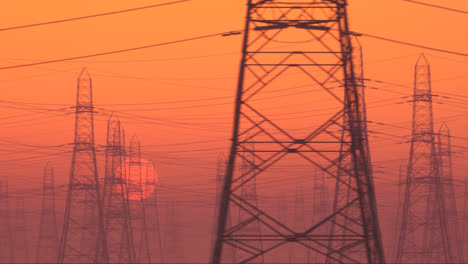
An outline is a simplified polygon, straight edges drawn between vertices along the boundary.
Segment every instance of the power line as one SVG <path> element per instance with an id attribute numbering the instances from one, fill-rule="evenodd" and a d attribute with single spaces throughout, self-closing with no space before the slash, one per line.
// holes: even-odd
<path id="1" fill-rule="evenodd" d="M 60 62 L 80 59 L 100 56 L 121 53 L 138 50 L 174 44 L 213 37 L 218 36 L 225 36 L 236 35 L 240 31 L 227 31 L 225 32 L 217 33 L 205 35 L 189 38 L 160 43 L 153 44 L 142 46 L 124 49 L 104 52 L 85 55 L 65 58 L 38 62 L 25 64 L 14 65 L 12 66 L 0 67 L 0 70 L 19 68 L 39 65 L 48 64 Z"/>
<path id="2" fill-rule="evenodd" d="M 0 28 L 0 31 L 7 31 L 11 30 L 22 29 L 32 27 L 41 26 L 60 23 L 73 21 L 86 19 L 98 17 L 118 14 L 136 11 L 146 9 L 169 5 L 185 2 L 191 1 L 193 0 L 179 0 L 170 2 L 151 5 L 122 10 L 96 14 L 78 17 L 58 20 L 44 22 L 32 24 L 17 26 L 10 27 L 4 28 Z"/>
<path id="3" fill-rule="evenodd" d="M 408 42 L 401 41 L 383 37 L 374 35 L 356 32 L 351 33 L 360 36 L 362 36 L 372 38 L 386 41 L 396 43 L 403 45 L 421 48 L 424 49 L 429 50 L 456 55 L 468 57 L 468 53 L 464 53 L 453 51 L 442 49 L 426 46 L 412 43 Z"/>
<path id="4" fill-rule="evenodd" d="M 442 9 L 446 10 L 460 13 L 464 14 L 468 14 L 468 11 L 467 11 L 456 9 L 436 5 L 423 2 L 416 1 L 412 0 L 402 0 L 404 1 L 413 3 L 426 6 L 438 8 L 438 9 Z"/>

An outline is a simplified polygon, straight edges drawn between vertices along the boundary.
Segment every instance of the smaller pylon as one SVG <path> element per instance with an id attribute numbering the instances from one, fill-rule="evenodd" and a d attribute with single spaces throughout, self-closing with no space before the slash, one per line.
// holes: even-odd
<path id="1" fill-rule="evenodd" d="M 11 228 L 8 193 L 8 180 L 0 180 L 0 261 L 3 263 L 11 263 L 15 262 L 13 234 L 12 233 Z"/>
<path id="2" fill-rule="evenodd" d="M 38 239 L 36 249 L 36 263 L 53 263 L 57 261 L 58 247 L 58 238 L 56 218 L 55 199 L 55 189 L 54 168 L 47 164 L 44 170 L 43 182 L 42 203 L 41 214 Z"/>
<path id="3" fill-rule="evenodd" d="M 463 214 L 462 225 L 463 231 L 462 229 L 463 244 L 463 248 L 464 252 L 468 252 L 468 176 L 465 176 L 464 191 L 463 199 L 464 203 Z M 467 253 L 465 254 L 464 255 L 464 263 L 468 263 L 468 253 Z"/>
<path id="4" fill-rule="evenodd" d="M 304 211 L 305 211 L 304 200 L 304 193 L 302 185 L 296 185 L 296 192 L 294 208 L 294 223 L 293 225 L 296 232 L 300 232 L 300 230 L 304 230 L 306 226 L 305 216 Z M 310 243 L 308 243 L 306 239 L 300 244 L 291 244 L 289 254 L 290 252 L 289 259 L 290 263 L 310 263 L 310 252 L 304 244 L 310 247 Z"/>
<path id="5" fill-rule="evenodd" d="M 179 217 L 178 210 L 179 202 L 175 200 L 171 200 L 167 205 L 166 210 L 166 223 L 167 227 L 166 228 L 167 232 L 165 236 L 166 240 L 165 246 L 165 250 L 167 257 L 167 263 L 184 263 L 184 249 L 183 240 L 181 240 L 179 231 L 181 227 L 179 221 Z"/>
<path id="6" fill-rule="evenodd" d="M 15 261 L 21 263 L 29 263 L 29 249 L 28 236 L 27 225 L 24 207 L 24 198 L 16 198 L 15 222 L 14 226 L 15 234 L 14 238 L 15 256 Z"/>
<path id="7" fill-rule="evenodd" d="M 150 162 L 147 166 L 143 167 L 146 169 L 146 173 L 143 174 L 147 177 L 145 181 L 147 193 L 146 205 L 147 213 L 147 221 L 148 241 L 150 252 L 152 262 L 164 263 L 164 252 L 162 246 L 162 241 L 160 229 L 160 220 L 158 200 L 158 188 L 158 177 L 156 171 L 156 166 L 154 162 Z"/>

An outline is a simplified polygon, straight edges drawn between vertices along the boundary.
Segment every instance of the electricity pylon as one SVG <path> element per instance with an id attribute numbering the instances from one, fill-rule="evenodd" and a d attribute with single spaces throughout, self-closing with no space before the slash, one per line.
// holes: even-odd
<path id="1" fill-rule="evenodd" d="M 229 244 L 235 245 L 244 256 L 235 261 L 240 263 L 259 262 L 262 257 L 295 243 L 329 258 L 329 262 L 385 263 L 378 221 L 374 188 L 370 173 L 368 154 L 362 123 L 363 110 L 360 92 L 354 72 L 351 43 L 347 15 L 347 0 L 332 1 L 328 0 L 303 1 L 287 0 L 249 0 L 248 4 L 235 109 L 232 143 L 225 180 L 217 228 L 217 241 L 211 263 L 220 263 L 224 252 L 223 247 Z M 297 231 L 290 226 L 281 224 L 267 211 L 241 197 L 242 187 L 261 177 L 267 181 L 273 172 L 287 180 L 291 175 L 275 171 L 275 165 L 290 164 L 296 162 L 304 162 L 323 171 L 326 175 L 336 179 L 349 189 L 349 200 L 342 203 L 322 219 L 308 224 L 305 229 Z M 300 79 L 306 81 L 308 86 L 316 86 L 323 95 L 320 100 L 332 114 L 325 120 L 309 120 L 308 128 L 299 132 L 289 127 L 291 123 L 282 122 L 263 105 L 261 98 L 269 93 L 280 78 L 284 81 L 281 86 Z M 226 228 L 227 211 L 233 206 L 249 216 L 246 221 L 237 223 L 231 229 Z M 236 157 L 245 160 L 244 153 L 254 156 L 258 162 L 247 171 L 238 175 L 234 173 L 238 167 Z M 345 216 L 342 212 L 353 211 L 359 208 L 359 212 L 349 212 L 359 216 L 351 225 L 344 226 Z M 243 234 L 245 224 L 261 226 L 261 233 Z M 342 168 L 339 163 L 340 158 L 351 156 L 351 168 Z M 285 97 L 280 101 L 284 106 L 297 107 L 299 102 Z M 330 235 L 329 223 L 336 222 L 335 234 Z M 343 171 L 344 177 L 337 178 L 338 168 Z M 343 235 L 343 229 L 351 230 L 351 235 Z M 305 101 L 308 97 L 304 95 L 296 100 Z M 298 45 L 285 45 L 277 44 L 292 42 Z M 248 148 L 249 144 L 256 144 L 256 149 Z M 338 214 L 342 214 L 341 219 L 334 218 Z M 356 250 L 366 254 L 356 255 Z"/>
<path id="2" fill-rule="evenodd" d="M 468 252 L 468 176 L 465 177 L 464 191 L 463 200 L 464 202 L 462 224 L 462 228 L 463 246 L 464 252 Z M 464 263 L 468 263 L 468 253 L 467 253 L 465 254 L 464 255 Z"/>
<path id="3" fill-rule="evenodd" d="M 108 257 L 110 263 L 135 263 L 135 254 L 131 227 L 127 190 L 125 162 L 125 145 L 123 141 L 123 130 L 121 129 L 120 122 L 116 116 L 111 115 L 108 121 L 107 132 L 106 157 L 106 163 L 103 193 L 104 226 L 105 230 Z"/>
<path id="4" fill-rule="evenodd" d="M 219 209 L 221 201 L 221 197 L 225 175 L 227 163 L 225 157 L 222 152 L 218 157 L 217 162 L 216 185 L 216 191 L 215 212 L 215 216 L 214 220 L 218 218 Z M 225 250 L 230 252 L 226 255 L 226 259 L 223 261 L 229 263 L 234 263 L 236 258 L 235 257 L 236 252 L 235 247 L 231 246 Z M 232 226 L 232 212 L 228 212 L 226 227 L 229 228 Z M 214 250 L 216 239 L 216 235 L 215 230 L 213 230 L 212 239 L 211 249 Z"/>
<path id="5" fill-rule="evenodd" d="M 145 166 L 146 171 L 145 175 L 146 175 L 145 183 L 147 187 L 147 190 L 153 190 L 152 192 L 147 194 L 146 204 L 147 220 L 148 241 L 150 252 L 152 262 L 161 263 L 165 261 L 163 248 L 162 241 L 160 225 L 160 208 L 158 202 L 158 189 L 156 167 L 155 163 L 151 162 L 152 166 Z"/>
<path id="6" fill-rule="evenodd" d="M 15 261 L 22 263 L 29 263 L 29 249 L 28 234 L 27 225 L 24 206 L 24 198 L 16 198 L 16 203 L 14 228 L 15 234 L 14 238 L 15 256 Z"/>
<path id="7" fill-rule="evenodd" d="M 151 263 L 151 258 L 148 240 L 148 230 L 146 202 L 147 192 L 146 180 L 143 179 L 143 166 L 148 166 L 142 162 L 140 148 L 140 143 L 137 137 L 133 136 L 130 143 L 130 149 L 129 158 L 126 163 L 126 166 L 128 170 L 127 177 L 128 177 L 127 184 L 129 198 L 131 199 L 130 204 L 131 220 L 135 246 L 136 258 L 137 263 Z"/>
<path id="8" fill-rule="evenodd" d="M 312 222 L 318 221 L 329 215 L 330 207 L 329 195 L 328 188 L 325 181 L 325 175 L 322 173 L 320 176 L 317 171 L 317 169 L 314 174 L 314 179 L 312 191 L 313 193 L 312 197 L 313 201 L 312 208 Z M 315 252 L 311 252 L 310 259 L 311 263 L 324 263 L 325 257 L 322 255 Z"/>
<path id="9" fill-rule="evenodd" d="M 41 215 L 40 219 L 39 232 L 36 250 L 35 263 L 51 263 L 56 262 L 58 253 L 58 247 L 59 243 L 58 238 L 56 218 L 55 197 L 55 183 L 54 168 L 47 164 L 44 169 L 43 181 L 42 200 Z"/>
<path id="10" fill-rule="evenodd" d="M 305 214 L 304 197 L 304 192 L 303 185 L 296 185 L 296 190 L 294 208 L 294 230 L 300 231 L 305 229 L 306 224 Z M 310 263 L 310 257 L 311 253 L 307 248 L 302 246 L 298 244 L 291 244 L 289 255 L 289 263 Z"/>
<path id="11" fill-rule="evenodd" d="M 351 42 L 353 47 L 352 54 L 353 67 L 358 98 L 362 109 L 359 117 L 361 121 L 361 131 L 364 148 L 367 153 L 367 165 L 370 182 L 373 182 L 372 175 L 372 168 L 370 158 L 370 151 L 367 130 L 367 120 L 365 94 L 364 73 L 362 47 L 357 36 L 353 36 Z M 336 210 L 344 205 L 349 204 L 355 196 L 348 186 L 351 186 L 353 179 L 346 174 L 346 171 L 351 170 L 353 166 L 353 161 L 351 156 L 346 151 L 342 151 L 342 155 L 339 159 L 339 167 L 337 171 L 338 180 L 336 181 L 334 203 L 333 208 Z M 355 222 L 358 222 L 361 217 L 360 204 L 354 203 L 355 204 L 346 208 L 346 209 L 334 216 L 330 229 L 330 235 L 332 236 L 340 232 L 343 237 L 353 234 L 353 229 L 339 228 L 338 225 L 346 226 L 351 225 Z M 364 259 L 366 256 L 366 251 L 362 248 L 356 248 L 349 251 L 349 255 L 354 259 Z M 342 140 L 342 150 L 345 150 L 350 138 L 350 134 L 347 134 L 343 129 Z M 344 240 L 340 242 L 334 241 L 330 241 L 330 248 L 333 248 L 332 244 L 337 243 L 344 247 L 347 242 Z M 324 262 L 333 264 L 335 260 L 329 255 Z M 348 127 L 349 120 L 346 116 L 343 121 L 344 127 Z M 345 261 L 345 256 L 339 256 L 339 261 Z"/>
<path id="12" fill-rule="evenodd" d="M 413 104 L 412 139 L 406 179 L 405 194 L 400 232 L 399 233 L 396 262 L 401 263 L 453 263 L 453 258 L 447 239 L 447 223 L 444 194 L 439 172 L 439 161 L 437 157 L 433 124 L 432 97 L 431 87 L 430 66 L 424 55 L 420 55 L 415 67 L 415 72 Z"/>
<path id="13" fill-rule="evenodd" d="M 0 244 L 0 262 L 5 263 L 11 263 L 15 262 L 15 253 L 11 222 L 10 216 L 8 192 L 8 181 L 1 178 L 0 183 Z"/>
<path id="14" fill-rule="evenodd" d="M 452 263 L 463 263 L 463 240 L 460 235 L 460 230 L 458 222 L 458 215 L 456 202 L 455 187 L 452 172 L 452 161 L 451 144 L 450 131 L 446 123 L 444 122 L 439 129 L 438 140 L 438 147 L 439 169 L 441 183 L 445 200 L 446 210 L 448 245 L 449 253 L 452 257 Z"/>
<path id="15" fill-rule="evenodd" d="M 393 233 L 394 239 L 392 255 L 392 261 L 396 263 L 397 252 L 398 248 L 398 244 L 397 242 L 399 237 L 399 233 L 401 226 L 401 220 L 403 207 L 402 190 L 406 181 L 403 181 L 402 176 L 402 170 L 403 164 L 400 164 L 399 168 L 398 177 L 397 190 L 398 188 L 397 195 L 397 206 L 395 217 L 395 222 L 394 235 Z"/>
<path id="16" fill-rule="evenodd" d="M 84 68 L 78 78 L 77 96 L 75 116 L 75 133 L 70 175 L 68 186 L 68 192 L 64 217 L 63 228 L 59 249 L 58 262 L 61 263 L 67 262 L 84 263 L 108 262 L 107 251 L 107 246 L 105 245 L 104 232 L 103 211 L 100 192 L 94 140 L 94 110 L 92 96 L 92 81 L 88 71 Z M 83 248 L 81 243 L 83 240 L 92 243 L 89 247 Z M 85 222 L 83 216 L 86 211 L 90 217 L 95 218 Z M 102 259 L 98 260 L 99 255 Z"/>
<path id="17" fill-rule="evenodd" d="M 178 207 L 180 203 L 176 200 L 170 200 L 166 205 L 166 226 L 167 224 L 165 239 L 166 239 L 165 248 L 167 263 L 184 263 L 184 246 L 183 241 L 180 236 L 180 230 L 181 226 L 179 220 L 179 216 L 180 218 Z"/>

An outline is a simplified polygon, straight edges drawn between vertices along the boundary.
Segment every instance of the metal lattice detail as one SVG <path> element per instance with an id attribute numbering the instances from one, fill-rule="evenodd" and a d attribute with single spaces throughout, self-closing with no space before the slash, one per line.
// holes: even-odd
<path id="1" fill-rule="evenodd" d="M 327 258 L 334 263 L 384 263 L 384 258 L 378 223 L 374 189 L 370 174 L 368 151 L 362 126 L 363 107 L 360 101 L 359 88 L 353 71 L 352 50 L 346 11 L 346 1 L 300 1 L 248 0 L 247 17 L 235 110 L 232 144 L 221 201 L 216 244 L 212 262 L 221 263 L 225 245 L 235 246 L 237 251 L 242 252 L 243 257 L 235 260 L 240 263 L 260 262 L 263 256 L 294 243 Z M 257 205 L 243 199 L 241 194 L 243 187 L 260 177 L 267 177 L 267 172 L 287 158 L 304 161 L 340 182 L 349 193 L 348 198 L 325 217 L 308 224 L 301 232 L 282 223 Z M 307 78 L 309 84 L 319 87 L 326 95 L 322 100 L 329 101 L 329 108 L 334 111 L 329 118 L 306 131 L 305 135 L 299 136 L 285 125 L 278 122 L 274 115 L 269 115 L 259 100 L 276 80 L 286 76 L 293 69 L 295 74 L 294 78 Z M 298 48 L 278 47 L 276 40 L 283 34 L 287 35 L 292 30 L 300 31 L 312 40 Z M 228 229 L 226 225 L 227 213 L 231 206 L 250 216 Z M 245 152 L 255 158 L 255 163 L 249 170 L 236 174 L 236 159 L 245 160 Z M 352 208 L 358 208 L 357 218 L 348 226 L 343 225 L 344 218 Z M 245 234 L 244 226 L 258 224 L 262 232 Z M 350 165 L 347 169 L 339 161 L 350 156 Z M 331 236 L 329 227 L 332 222 L 336 225 L 335 233 Z M 342 170 L 343 177 L 338 177 L 337 170 Z M 365 252 L 364 256 L 353 252 Z M 255 143 L 255 149 L 248 146 Z M 340 213 L 343 219 L 336 219 Z M 343 235 L 345 229 L 349 234 Z M 261 242 L 262 248 L 257 247 Z"/>
<path id="2" fill-rule="evenodd" d="M 406 185 L 401 224 L 398 242 L 396 263 L 452 263 L 452 258 L 447 240 L 447 227 L 444 195 L 439 172 L 439 161 L 437 156 L 433 126 L 432 95 L 430 77 L 430 67 L 424 55 L 420 55 L 415 67 L 415 74 L 413 104 L 413 115 L 411 147 L 406 180 Z"/>
<path id="3" fill-rule="evenodd" d="M 103 212 L 100 193 L 94 139 L 94 110 L 92 96 L 92 81 L 90 76 L 86 69 L 83 69 L 78 79 L 77 96 L 75 116 L 75 133 L 73 149 L 72 160 L 64 218 L 62 236 L 60 241 L 58 261 L 60 263 L 68 262 L 81 263 L 94 263 L 98 262 L 98 256 L 102 256 L 102 262 L 108 261 L 104 236 L 104 231 Z"/>
<path id="4" fill-rule="evenodd" d="M 36 254 L 35 263 L 51 263 L 56 262 L 57 258 L 59 242 L 58 238 L 55 203 L 55 183 L 54 168 L 48 165 L 44 168 L 42 202 L 41 213 L 39 229 L 39 233 L 36 250 Z"/>
<path id="5" fill-rule="evenodd" d="M 121 129 L 120 122 L 117 117 L 112 114 L 108 121 L 107 133 L 106 156 L 106 163 L 103 192 L 104 210 L 104 223 L 106 238 L 107 250 L 110 263 L 135 263 L 135 251 L 133 241 L 133 235 L 130 216 L 127 192 L 127 184 L 126 171 L 123 167 L 125 166 L 125 147 L 123 129 Z"/>

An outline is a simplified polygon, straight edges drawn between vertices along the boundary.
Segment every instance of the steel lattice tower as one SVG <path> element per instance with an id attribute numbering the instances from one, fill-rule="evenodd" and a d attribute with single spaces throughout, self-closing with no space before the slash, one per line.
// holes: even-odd
<path id="1" fill-rule="evenodd" d="M 147 221 L 148 241 L 150 252 L 152 262 L 164 263 L 164 252 L 162 246 L 162 241 L 160 225 L 160 218 L 158 200 L 158 196 L 156 166 L 154 162 L 152 162 L 152 166 L 146 166 L 146 176 L 145 183 L 148 190 L 154 190 L 152 193 L 148 194 L 148 198 L 146 200 Z"/>
<path id="2" fill-rule="evenodd" d="M 218 222 L 218 238 L 211 263 L 220 263 L 224 245 L 234 244 L 245 256 L 237 262 L 243 263 L 259 261 L 261 257 L 295 242 L 335 262 L 368 263 L 385 263 L 378 222 L 374 187 L 370 175 L 368 152 L 361 120 L 363 115 L 358 86 L 354 72 L 351 41 L 346 9 L 347 0 L 316 0 L 312 1 L 274 0 L 249 0 L 248 5 L 236 101 L 232 142 Z M 287 225 L 282 224 L 263 209 L 241 197 L 242 187 L 260 177 L 268 177 L 267 171 L 273 172 L 272 166 L 286 159 L 290 161 L 300 161 L 322 170 L 326 175 L 336 179 L 349 189 L 349 201 L 341 204 L 323 218 L 307 225 L 305 229 L 298 231 Z M 330 116 L 324 122 L 318 121 L 301 137 L 286 124 L 280 125 L 274 115 L 269 115 L 259 100 L 268 90 L 274 80 L 280 77 L 288 77 L 285 73 L 294 70 L 296 74 L 291 81 L 300 77 L 308 80 L 308 84 L 316 86 L 324 95 L 320 103 L 327 103 Z M 250 216 L 247 221 L 261 225 L 261 234 L 242 234 L 245 222 L 238 223 L 232 228 L 226 229 L 227 212 L 232 205 Z M 250 153 L 258 162 L 248 171 L 235 176 L 236 158 L 242 159 L 245 152 Z M 307 44 L 294 46 L 288 45 L 279 46 L 280 36 L 290 36 L 295 33 L 309 36 Z M 357 221 L 345 227 L 343 222 L 346 215 L 337 220 L 335 216 L 352 208 L 359 208 Z M 352 156 L 350 169 L 339 166 L 339 159 Z M 328 226 L 333 220 L 336 224 L 335 233 L 330 235 Z M 338 167 L 342 170 L 347 181 L 337 177 Z M 282 101 L 294 106 L 296 101 L 289 101 L 286 96 Z M 342 235 L 344 229 L 352 230 L 352 235 Z M 364 256 L 355 256 L 354 251 L 366 252 Z M 256 143 L 256 149 L 249 149 L 248 144 Z M 263 248 L 257 247 L 258 243 L 263 243 Z"/>
<path id="3" fill-rule="evenodd" d="M 398 242 L 396 263 L 453 263 L 447 239 L 447 226 L 444 195 L 439 173 L 439 162 L 437 157 L 433 127 L 432 98 L 430 76 L 430 66 L 424 55 L 420 55 L 415 67 L 415 74 L 413 104 L 413 115 L 411 147 L 407 173 L 405 195 L 400 232 Z"/>
<path id="4" fill-rule="evenodd" d="M 55 202 L 55 183 L 54 168 L 47 164 L 44 169 L 43 182 L 41 215 L 39 229 L 38 241 L 37 241 L 35 261 L 37 263 L 52 263 L 57 260 L 59 240 L 58 239 Z"/>
<path id="5" fill-rule="evenodd" d="M 14 235 L 15 258 L 15 262 L 25 263 L 29 263 L 29 249 L 28 234 L 27 225 L 24 206 L 24 198 L 17 198 L 16 201 L 15 220 L 14 225 L 15 237 Z"/>
<path id="6" fill-rule="evenodd" d="M 445 122 L 444 122 L 439 129 L 438 140 L 438 147 L 439 169 L 440 177 L 442 184 L 446 208 L 448 247 L 451 251 L 450 253 L 453 263 L 462 263 L 464 259 L 463 256 L 463 240 L 460 236 L 460 230 L 458 222 L 458 213 L 457 211 L 455 186 L 452 173 L 452 161 L 451 144 L 450 131 Z"/>
<path id="7" fill-rule="evenodd" d="M 167 263 L 184 263 L 184 253 L 183 240 L 180 239 L 180 227 L 178 208 L 179 202 L 175 200 L 172 200 L 167 203 L 166 208 L 166 231 L 165 240 L 166 238 L 165 248 Z"/>
<path id="8" fill-rule="evenodd" d="M 294 207 L 294 230 L 300 231 L 305 229 L 306 225 L 305 213 L 304 198 L 304 190 L 303 186 L 298 184 L 296 187 L 296 191 Z M 291 244 L 289 255 L 289 263 L 310 263 L 310 251 L 298 244 Z"/>
<path id="9" fill-rule="evenodd" d="M 90 263 L 94 263 L 98 261 L 98 255 L 102 256 L 102 261 L 107 263 L 107 246 L 105 245 L 104 232 L 103 212 L 100 193 L 94 141 L 94 110 L 92 96 L 92 81 L 88 71 L 84 68 L 78 78 L 77 96 L 75 118 L 75 133 L 71 167 L 63 226 L 63 230 L 60 242 L 58 261 L 60 263 L 69 262 Z M 85 222 L 83 218 L 83 213 L 88 210 L 88 215 L 95 218 Z M 94 244 L 83 250 L 82 242 L 84 240 Z"/>
<path id="10" fill-rule="evenodd" d="M 330 207 L 329 195 L 328 188 L 325 181 L 325 176 L 322 172 L 322 175 L 318 175 L 317 169 L 314 174 L 313 194 L 312 199 L 313 199 L 312 212 L 312 222 L 318 221 L 324 218 L 329 215 Z M 311 252 L 311 257 L 310 259 L 312 263 L 324 263 L 325 257 L 322 255 L 315 252 Z"/>
<path id="11" fill-rule="evenodd" d="M 227 164 L 225 156 L 222 152 L 218 157 L 217 162 L 216 185 L 216 190 L 215 213 L 215 218 L 213 219 L 218 219 L 219 208 L 220 208 L 221 197 L 225 175 Z M 226 254 L 226 258 L 222 261 L 229 263 L 234 263 L 236 258 L 235 256 L 236 252 L 235 248 L 231 246 L 227 250 L 231 253 Z M 232 212 L 229 212 L 228 215 L 226 225 L 228 229 L 232 226 Z M 214 229 L 213 231 L 211 248 L 214 250 L 216 239 L 216 234 Z"/>
<path id="12" fill-rule="evenodd" d="M 463 200 L 464 202 L 462 224 L 462 234 L 461 232 L 463 239 L 463 248 L 464 252 L 468 252 L 464 250 L 468 250 L 468 176 L 466 176 L 465 179 Z M 465 254 L 464 255 L 464 263 L 468 263 L 468 253 L 467 253 Z"/>
<path id="13" fill-rule="evenodd" d="M 128 198 L 127 196 L 126 171 L 124 167 L 125 157 L 125 144 L 123 141 L 123 130 L 121 129 L 120 122 L 116 116 L 112 115 L 108 120 L 107 133 L 106 156 L 106 163 L 103 193 L 104 209 L 104 223 L 108 256 L 110 263 L 135 263 L 135 253 L 134 249 L 130 218 Z"/>
<path id="14" fill-rule="evenodd" d="M 11 228 L 10 210 L 9 206 L 8 187 L 8 180 L 0 180 L 0 228 L 1 226 L 0 235 L 0 251 L 1 253 L 0 258 L 0 262 L 5 263 L 13 263 L 15 260 L 15 252 L 14 245 L 13 236 Z"/>
<path id="15" fill-rule="evenodd" d="M 126 162 L 128 167 L 128 175 L 129 179 L 127 185 L 129 197 L 133 197 L 130 203 L 131 220 L 136 254 L 136 259 L 137 263 L 151 263 L 151 258 L 148 240 L 148 230 L 146 202 L 145 200 L 147 196 L 147 189 L 145 184 L 146 182 L 142 177 L 142 171 L 143 163 L 141 158 L 140 143 L 137 137 L 133 136 L 130 143 L 130 152 L 128 161 Z"/>

